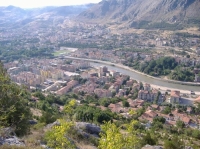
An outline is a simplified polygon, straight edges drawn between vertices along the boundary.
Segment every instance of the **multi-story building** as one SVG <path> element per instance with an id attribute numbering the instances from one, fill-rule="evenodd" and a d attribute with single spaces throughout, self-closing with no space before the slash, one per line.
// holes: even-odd
<path id="1" fill-rule="evenodd" d="M 97 96 L 101 98 L 104 97 L 112 97 L 112 94 L 110 90 L 102 89 L 95 89 L 94 92 Z"/>
<path id="2" fill-rule="evenodd" d="M 170 103 L 175 104 L 173 103 L 178 103 L 176 104 L 180 103 L 180 99 L 181 99 L 180 95 L 180 91 L 171 91 L 170 99 Z"/>
<path id="3" fill-rule="evenodd" d="M 157 104 L 158 102 L 159 104 L 163 102 L 164 98 L 160 93 L 160 95 L 157 93 L 160 91 L 154 90 L 150 91 L 146 90 L 140 90 L 138 94 L 138 99 L 141 99 L 149 102 L 153 102 L 153 101 L 157 100 Z M 157 98 L 158 95 L 160 96 L 158 97 Z"/>

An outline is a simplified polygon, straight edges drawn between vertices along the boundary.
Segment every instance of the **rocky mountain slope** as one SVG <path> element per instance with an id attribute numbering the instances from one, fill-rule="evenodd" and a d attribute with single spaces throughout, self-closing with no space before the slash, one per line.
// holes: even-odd
<path id="1" fill-rule="evenodd" d="M 146 24 L 151 22 L 155 22 L 178 23 L 194 23 L 198 24 L 200 21 L 200 0 L 104 0 L 79 15 L 78 17 L 84 20 L 95 21 L 100 20 L 105 22 L 109 22 L 113 21 L 116 22 L 121 23 L 125 22 L 134 27 L 138 25 L 138 22 L 144 24 Z"/>

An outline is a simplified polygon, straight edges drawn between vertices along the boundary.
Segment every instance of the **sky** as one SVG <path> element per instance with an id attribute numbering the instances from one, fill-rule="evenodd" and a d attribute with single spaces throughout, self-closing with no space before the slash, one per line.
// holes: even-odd
<path id="1" fill-rule="evenodd" d="M 11 5 L 16 6 L 23 8 L 32 8 L 48 6 L 59 6 L 74 5 L 90 3 L 97 3 L 101 1 L 102 0 L 0 0 L 0 6 L 7 6 Z"/>

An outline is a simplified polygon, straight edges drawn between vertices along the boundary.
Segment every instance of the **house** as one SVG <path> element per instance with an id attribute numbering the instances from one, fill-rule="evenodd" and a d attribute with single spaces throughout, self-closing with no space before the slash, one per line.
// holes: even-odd
<path id="1" fill-rule="evenodd" d="M 138 94 L 138 98 L 144 100 L 148 102 L 152 102 L 157 98 L 158 92 L 157 90 L 147 91 L 149 90 L 140 90 Z M 161 103 L 162 103 L 163 99 L 163 96 L 160 94 L 158 98 L 158 102 Z"/>
<path id="2" fill-rule="evenodd" d="M 120 84 L 116 82 L 114 84 L 109 87 L 109 90 L 112 92 L 118 92 L 119 88 L 120 88 Z"/>
<path id="3" fill-rule="evenodd" d="M 114 77 L 119 76 L 121 74 L 118 72 L 114 71 L 110 71 L 110 75 Z"/>
<path id="4" fill-rule="evenodd" d="M 150 106 L 152 107 L 151 108 L 154 110 L 159 110 L 159 105 L 154 104 Z"/>
<path id="5" fill-rule="evenodd" d="M 126 82 L 126 86 L 131 87 L 133 85 L 134 81 L 132 80 L 130 80 Z"/>
<path id="6" fill-rule="evenodd" d="M 119 89 L 119 91 L 117 95 L 115 96 L 119 97 L 123 97 L 126 93 L 127 92 L 123 89 Z"/>
<path id="7" fill-rule="evenodd" d="M 178 103 L 176 104 L 180 103 L 180 99 L 181 99 L 180 95 L 180 91 L 171 91 L 170 99 L 170 103 L 175 104 L 173 103 Z"/>
<path id="8" fill-rule="evenodd" d="M 132 87 L 132 90 L 139 90 L 140 88 L 140 84 L 138 83 L 134 83 Z"/>
<path id="9" fill-rule="evenodd" d="M 187 117 L 182 117 L 182 119 L 181 119 L 184 123 L 185 125 L 189 125 L 191 123 L 191 119 L 190 118 L 186 116 Z"/>
<path id="10" fill-rule="evenodd" d="M 200 73 L 200 69 L 198 68 L 194 68 L 193 72 L 196 74 L 199 74 Z"/>
<path id="11" fill-rule="evenodd" d="M 179 120 L 184 122 L 186 124 L 184 125 L 189 125 L 190 124 L 192 120 L 191 119 L 187 114 L 183 113 L 179 113 L 177 109 L 173 111 L 172 110 L 173 117 L 174 115 L 174 120 L 177 121 Z"/>
<path id="12" fill-rule="evenodd" d="M 149 110 L 147 111 L 139 117 L 139 120 L 146 120 L 152 122 L 153 122 L 153 119 L 159 115 L 155 112 L 151 110 Z"/>
<path id="13" fill-rule="evenodd" d="M 150 91 L 151 89 L 151 88 L 150 84 L 145 83 L 144 86 L 144 90 L 146 91 Z"/>
<path id="14" fill-rule="evenodd" d="M 94 90 L 94 92 L 97 96 L 101 98 L 106 97 L 112 97 L 112 92 L 110 90 L 102 89 L 98 89 L 98 88 Z"/>
<path id="15" fill-rule="evenodd" d="M 62 88 L 56 92 L 58 95 L 63 95 L 67 93 L 74 87 L 79 84 L 79 82 L 75 80 L 73 80 L 69 82 L 66 84 L 68 85 Z"/>
<path id="16" fill-rule="evenodd" d="M 108 107 L 112 112 L 121 113 L 123 112 L 123 107 L 121 103 L 118 103 L 114 104 L 110 104 Z"/>

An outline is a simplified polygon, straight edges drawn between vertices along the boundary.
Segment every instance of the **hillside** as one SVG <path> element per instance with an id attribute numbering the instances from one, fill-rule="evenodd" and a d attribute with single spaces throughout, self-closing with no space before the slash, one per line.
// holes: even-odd
<path id="1" fill-rule="evenodd" d="M 100 20 L 106 23 L 111 22 L 124 23 L 132 27 L 145 26 L 149 25 L 152 23 L 158 23 L 163 22 L 171 24 L 198 24 L 200 21 L 199 13 L 200 11 L 200 0 L 161 0 L 157 1 L 153 0 L 104 0 L 79 15 L 78 18 L 81 18 L 83 20 L 91 21 L 95 22 Z"/>
<path id="2" fill-rule="evenodd" d="M 19 27 L 23 27 L 23 26 L 31 23 L 46 22 L 58 20 L 58 19 L 62 21 L 65 20 L 66 17 L 75 16 L 79 14 L 94 5 L 92 4 L 88 4 L 86 5 L 66 6 L 62 6 L 58 7 L 50 6 L 41 8 L 25 9 L 24 9 L 17 7 L 14 6 L 0 7 L 0 23 L 1 27 L 15 27 L 13 28 Z"/>

